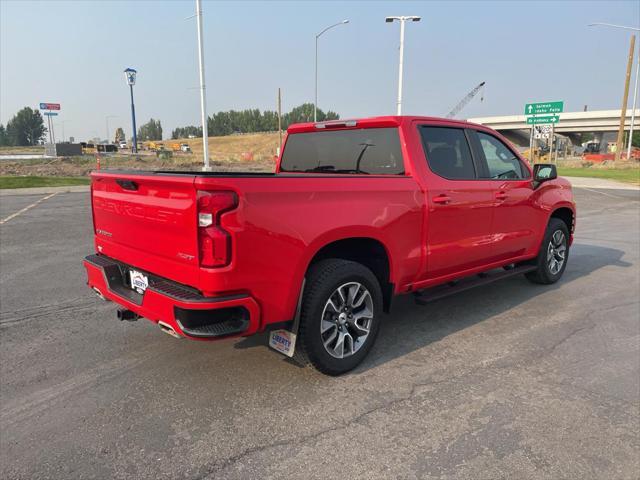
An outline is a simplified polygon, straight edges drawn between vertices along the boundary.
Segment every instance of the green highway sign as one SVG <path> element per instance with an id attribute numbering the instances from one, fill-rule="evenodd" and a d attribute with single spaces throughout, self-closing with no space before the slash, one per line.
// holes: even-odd
<path id="1" fill-rule="evenodd" d="M 548 124 L 553 124 L 558 123 L 560 119 L 559 115 L 549 115 L 551 116 L 531 117 L 527 117 L 527 125 Z"/>
<path id="2" fill-rule="evenodd" d="M 560 113 L 563 112 L 563 101 L 558 101 L 554 102 L 529 103 L 525 105 L 525 115 L 552 114 Z"/>

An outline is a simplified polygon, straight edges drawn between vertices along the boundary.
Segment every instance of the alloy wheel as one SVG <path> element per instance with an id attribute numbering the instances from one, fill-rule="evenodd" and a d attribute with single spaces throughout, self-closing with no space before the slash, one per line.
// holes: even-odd
<path id="1" fill-rule="evenodd" d="M 556 230 L 553 234 L 549 243 L 547 253 L 547 263 L 549 271 L 552 275 L 557 275 L 561 270 L 566 259 L 567 243 L 565 234 L 560 230 Z"/>
<path id="2" fill-rule="evenodd" d="M 338 287 L 329 297 L 325 304 L 320 325 L 321 339 L 325 349 L 330 355 L 336 358 L 344 358 L 353 355 L 365 344 L 370 331 L 374 313 L 372 296 L 368 289 L 359 282 L 349 282 Z"/>

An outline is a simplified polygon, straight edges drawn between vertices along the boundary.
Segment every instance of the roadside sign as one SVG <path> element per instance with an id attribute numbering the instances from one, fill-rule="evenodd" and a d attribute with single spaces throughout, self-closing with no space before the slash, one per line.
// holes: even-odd
<path id="1" fill-rule="evenodd" d="M 44 112 L 44 115 L 49 116 L 56 116 L 59 114 L 56 112 Z"/>
<path id="2" fill-rule="evenodd" d="M 40 103 L 38 107 L 42 110 L 60 110 L 62 106 L 58 103 Z"/>
<path id="3" fill-rule="evenodd" d="M 563 111 L 563 101 L 557 101 L 553 102 L 529 103 L 525 105 L 525 115 L 551 114 L 562 113 Z"/>
<path id="4" fill-rule="evenodd" d="M 551 130 L 551 125 L 540 125 L 538 126 L 534 126 L 534 132 L 533 137 L 536 139 L 546 139 L 550 138 Z"/>
<path id="5" fill-rule="evenodd" d="M 552 116 L 531 117 L 527 117 L 527 125 L 550 124 L 554 124 L 559 122 L 560 118 L 558 115 L 550 115 Z"/>

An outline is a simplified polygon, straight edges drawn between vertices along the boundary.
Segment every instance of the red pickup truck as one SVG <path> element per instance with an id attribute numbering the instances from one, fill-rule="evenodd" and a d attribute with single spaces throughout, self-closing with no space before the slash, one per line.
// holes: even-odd
<path id="1" fill-rule="evenodd" d="M 102 298 L 119 303 L 118 318 L 129 320 L 146 317 L 172 336 L 208 340 L 250 335 L 270 329 L 270 345 L 334 376 L 357 366 L 372 348 L 384 312 L 389 312 L 394 295 L 413 293 L 421 304 L 467 288 L 522 273 L 535 283 L 554 284 L 563 274 L 573 236 L 576 215 L 570 182 L 556 177 L 555 165 L 541 164 L 531 169 L 504 137 L 484 126 L 430 117 L 390 116 L 334 122 L 291 125 L 275 173 L 140 172 L 102 171 L 92 173 L 91 194 L 96 255 L 85 258 L 89 286 Z"/>

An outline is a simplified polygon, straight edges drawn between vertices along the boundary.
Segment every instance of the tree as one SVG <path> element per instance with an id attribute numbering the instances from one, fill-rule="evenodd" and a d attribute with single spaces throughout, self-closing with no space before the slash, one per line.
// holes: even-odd
<path id="1" fill-rule="evenodd" d="M 7 123 L 6 132 L 9 144 L 19 146 L 26 146 L 35 144 L 42 139 L 47 131 L 44 125 L 44 122 L 40 112 L 29 107 L 24 107 Z"/>
<path id="2" fill-rule="evenodd" d="M 4 126 L 5 125 L 0 124 L 0 146 L 5 146 L 9 145 L 9 141 L 6 130 Z"/>
<path id="3" fill-rule="evenodd" d="M 188 138 L 189 136 L 200 137 L 202 136 L 202 128 L 194 126 L 187 126 L 185 127 L 179 127 L 173 130 L 171 137 L 173 139 Z"/>
<path id="4" fill-rule="evenodd" d="M 287 128 L 290 124 L 312 122 L 314 121 L 314 107 L 312 103 L 306 103 L 292 109 L 289 113 L 283 115 L 283 128 Z M 340 116 L 334 112 L 330 111 L 325 112 L 320 109 L 317 109 L 317 121 L 323 121 L 338 120 Z"/>
<path id="5" fill-rule="evenodd" d="M 223 136 L 238 133 L 246 133 L 276 131 L 278 126 L 278 119 L 277 112 L 266 110 L 262 112 L 258 109 L 248 109 L 240 111 L 231 110 L 224 112 L 218 112 L 208 117 L 207 126 L 209 136 Z M 313 121 L 313 104 L 307 103 L 294 108 L 291 112 L 283 115 L 282 127 L 286 129 L 291 123 L 309 122 Z M 172 139 L 183 138 L 189 135 L 201 136 L 202 132 L 200 127 L 189 126 L 176 128 L 172 133 Z M 324 112 L 318 108 L 317 113 L 318 121 L 336 120 L 340 118 L 338 114 L 332 111 Z"/>
<path id="6" fill-rule="evenodd" d="M 156 140 L 162 140 L 162 128 L 160 120 L 154 120 L 152 117 L 149 122 L 143 125 L 139 128 L 137 137 L 139 141 Z"/>
<path id="7" fill-rule="evenodd" d="M 640 147 L 640 131 L 634 131 L 632 138 L 632 146 L 635 147 Z"/>
<path id="8" fill-rule="evenodd" d="M 124 142 L 126 137 L 124 131 L 122 127 L 118 127 L 116 130 L 114 139 L 115 143 L 117 143 Z"/>

